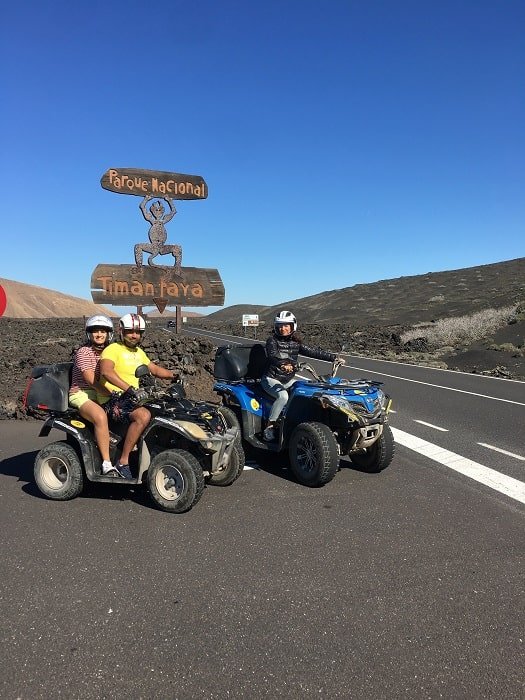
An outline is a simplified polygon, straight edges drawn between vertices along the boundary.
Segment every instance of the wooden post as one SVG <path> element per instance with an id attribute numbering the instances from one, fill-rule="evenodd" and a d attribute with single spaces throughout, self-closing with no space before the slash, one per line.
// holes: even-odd
<path id="1" fill-rule="evenodd" d="M 176 308 L 176 334 L 178 334 L 182 332 L 182 321 L 181 306 L 177 305 Z"/>

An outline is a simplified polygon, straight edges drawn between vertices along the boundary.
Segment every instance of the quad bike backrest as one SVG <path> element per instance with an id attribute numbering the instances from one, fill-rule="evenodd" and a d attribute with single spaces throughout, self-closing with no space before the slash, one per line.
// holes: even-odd
<path id="1" fill-rule="evenodd" d="M 72 362 L 65 362 L 51 365 L 39 366 L 32 369 L 31 376 L 24 397 L 24 406 L 32 408 L 60 412 L 65 412 L 68 408 L 68 398 L 72 366 Z"/>
<path id="2" fill-rule="evenodd" d="M 215 379 L 223 380 L 233 382 L 245 379 L 260 379 L 265 372 L 267 368 L 268 363 L 265 346 L 261 344 L 255 344 L 253 345 L 223 346 L 218 348 L 215 355 L 214 372 Z"/>

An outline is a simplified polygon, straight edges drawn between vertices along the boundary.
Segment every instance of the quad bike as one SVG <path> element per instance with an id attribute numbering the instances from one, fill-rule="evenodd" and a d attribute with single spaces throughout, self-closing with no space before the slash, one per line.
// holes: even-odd
<path id="1" fill-rule="evenodd" d="M 214 390 L 222 397 L 221 411 L 229 426 L 239 426 L 246 446 L 277 453 L 288 452 L 291 470 L 299 483 L 314 487 L 323 486 L 333 478 L 338 469 L 340 456 L 348 456 L 356 468 L 371 473 L 380 472 L 391 463 L 394 453 L 394 438 L 387 420 L 392 400 L 380 388 L 382 383 L 365 379 L 349 380 L 335 376 L 341 361 L 334 361 L 330 375 L 320 376 L 308 363 L 299 363 L 299 369 L 309 371 L 314 380 L 298 379 L 288 391 L 290 398 L 275 427 L 276 439 L 273 443 L 263 441 L 262 434 L 267 422 L 274 399 L 263 390 L 260 380 L 268 365 L 264 345 L 255 344 L 251 346 L 220 346 L 216 354 L 214 372 L 215 379 Z"/>
<path id="2" fill-rule="evenodd" d="M 72 362 L 33 368 L 23 402 L 28 407 L 48 413 L 39 435 L 46 437 L 53 427 L 65 433 L 65 439 L 47 445 L 39 451 L 35 459 L 34 474 L 37 486 L 44 495 L 55 500 L 68 500 L 80 495 L 86 481 L 110 484 L 146 485 L 152 499 L 160 509 L 175 513 L 182 513 L 191 509 L 199 500 L 207 483 L 223 486 L 230 485 L 238 478 L 244 467 L 244 454 L 238 439 L 238 427 L 228 426 L 216 405 L 186 400 L 181 384 L 173 384 L 166 391 L 157 387 L 146 366 L 138 367 L 136 373 L 148 397 L 139 404 L 148 408 L 152 417 L 131 455 L 130 465 L 133 475 L 132 479 L 117 478 L 102 474 L 102 459 L 96 444 L 91 423 L 81 417 L 77 410 L 68 406 L 68 394 Z M 113 465 L 118 460 L 127 426 L 113 425 L 110 420 L 110 455 Z"/>

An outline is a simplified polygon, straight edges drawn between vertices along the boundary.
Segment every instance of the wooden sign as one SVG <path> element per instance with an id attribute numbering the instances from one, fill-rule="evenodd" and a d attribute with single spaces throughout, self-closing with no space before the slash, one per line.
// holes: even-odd
<path id="1" fill-rule="evenodd" d="M 180 200 L 205 199 L 208 194 L 207 184 L 201 176 L 167 172 L 162 171 L 142 170 L 126 168 L 114 168 L 108 170 L 101 178 L 101 186 L 105 189 L 117 193 L 143 196 L 150 195 L 154 197 L 175 199 Z"/>
<path id="2" fill-rule="evenodd" d="M 220 306 L 224 304 L 225 290 L 218 270 L 206 268 L 181 267 L 178 274 L 175 268 L 162 266 L 140 266 L 99 264 L 92 273 L 91 280 L 92 298 L 95 303 L 104 305 L 111 304 L 119 306 L 157 306 L 161 314 L 167 306 Z"/>

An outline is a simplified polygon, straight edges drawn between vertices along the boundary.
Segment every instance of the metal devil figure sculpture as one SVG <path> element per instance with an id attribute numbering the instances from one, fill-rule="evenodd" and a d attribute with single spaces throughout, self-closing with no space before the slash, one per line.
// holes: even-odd
<path id="1" fill-rule="evenodd" d="M 141 196 L 140 211 L 150 226 L 148 232 L 149 242 L 137 243 L 134 247 L 135 265 L 98 264 L 91 277 L 92 300 L 98 304 L 125 306 L 131 305 L 139 307 L 156 305 L 161 314 L 169 306 L 175 306 L 180 319 L 180 306 L 222 306 L 224 302 L 224 287 L 218 270 L 207 268 L 182 267 L 182 245 L 168 243 L 166 226 L 174 217 L 177 212 L 172 200 L 203 199 L 207 198 L 208 189 L 203 177 L 162 171 L 111 168 L 101 177 L 101 185 L 104 189 L 121 194 Z M 173 255 L 173 265 L 164 265 L 154 262 L 155 257 Z M 147 266 L 143 262 L 144 253 L 148 253 Z"/>

